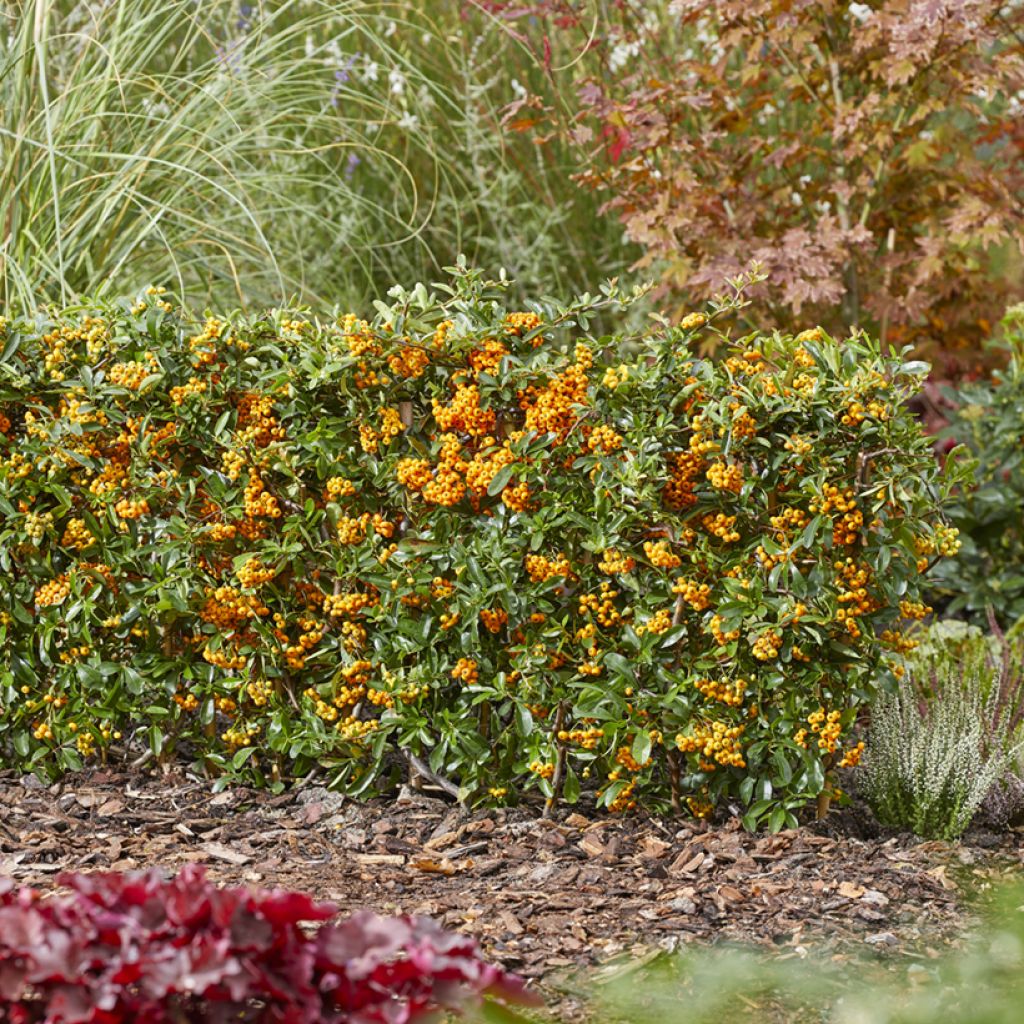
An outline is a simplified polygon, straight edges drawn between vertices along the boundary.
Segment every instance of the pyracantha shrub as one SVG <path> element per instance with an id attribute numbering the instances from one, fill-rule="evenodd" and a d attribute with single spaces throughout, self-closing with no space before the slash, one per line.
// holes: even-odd
<path id="1" fill-rule="evenodd" d="M 72 895 L 43 897 L 29 888 L 16 889 L 10 880 L 0 880 L 0 1016 L 11 1024 L 166 1024 L 187 1020 L 199 1024 L 234 1021 L 293 1024 L 401 1024 L 438 1019 L 439 1014 L 479 1006 L 485 996 L 532 1003 L 519 980 L 480 960 L 473 940 L 445 932 L 427 918 L 383 918 L 363 911 L 338 924 L 321 924 L 312 934 L 303 928 L 335 917 L 337 908 L 296 892 L 219 888 L 206 881 L 202 868 L 190 864 L 169 881 L 159 873 L 64 875 L 58 880 L 72 889 Z"/>
<path id="2" fill-rule="evenodd" d="M 903 401 L 917 390 L 927 366 L 884 356 L 863 336 L 835 342 L 821 331 L 737 340 L 718 364 L 693 356 L 693 339 L 740 304 L 734 299 L 632 338 L 587 336 L 588 317 L 622 307 L 617 293 L 519 312 L 502 307 L 500 284 L 458 267 L 450 285 L 393 291 L 371 322 L 348 313 L 322 321 L 286 311 L 255 320 L 183 318 L 152 296 L 137 304 L 73 310 L 6 327 L 7 362 L 0 372 L 0 564 L 10 583 L 1 596 L 0 742 L 5 756 L 30 769 L 69 768 L 140 738 L 158 754 L 191 750 L 222 773 L 277 780 L 326 765 L 331 783 L 356 795 L 393 782 L 402 752 L 469 801 L 515 801 L 531 791 L 575 801 L 585 789 L 614 811 L 644 800 L 706 813 L 726 798 L 748 806 L 747 822 L 782 827 L 812 797 L 827 805 L 830 769 L 860 756 L 848 737 L 859 710 L 898 673 L 904 624 L 927 614 L 917 589 L 936 552 L 956 543 L 939 520 L 940 477 L 928 443 Z"/>

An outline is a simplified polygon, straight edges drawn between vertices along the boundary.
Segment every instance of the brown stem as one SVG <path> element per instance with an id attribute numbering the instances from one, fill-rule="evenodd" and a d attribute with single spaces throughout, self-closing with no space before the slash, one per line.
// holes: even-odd
<path id="1" fill-rule="evenodd" d="M 669 780 L 672 806 L 674 813 L 681 814 L 682 810 L 679 751 L 670 748 L 667 755 Z"/>
<path id="2" fill-rule="evenodd" d="M 555 770 L 552 780 L 552 795 L 546 800 L 543 815 L 544 819 L 550 818 L 556 803 L 560 797 L 564 778 L 567 753 L 567 748 L 565 744 L 557 739 L 558 733 L 562 731 L 565 713 L 565 701 L 560 701 L 557 708 L 553 728 L 553 732 L 558 748 L 558 752 Z"/>
<path id="3" fill-rule="evenodd" d="M 818 794 L 816 802 L 816 820 L 823 820 L 827 815 L 830 808 L 833 790 L 831 770 L 833 766 L 834 759 L 832 755 L 828 755 L 825 759 L 824 767 L 825 771 L 825 779 L 822 791 Z"/>
<path id="4" fill-rule="evenodd" d="M 818 796 L 816 802 L 816 820 L 823 820 L 827 815 L 829 811 L 831 802 L 831 790 L 825 788 Z"/>
<path id="5" fill-rule="evenodd" d="M 405 753 L 410 766 L 410 785 L 414 790 L 423 788 L 418 784 L 418 780 L 414 783 L 414 775 L 433 783 L 458 801 L 460 797 L 460 791 L 458 786 L 443 776 L 433 771 L 426 762 L 410 752 Z"/>

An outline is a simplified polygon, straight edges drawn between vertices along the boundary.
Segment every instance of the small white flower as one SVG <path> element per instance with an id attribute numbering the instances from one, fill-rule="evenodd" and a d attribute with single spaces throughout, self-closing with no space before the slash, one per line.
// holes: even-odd
<path id="1" fill-rule="evenodd" d="M 872 10 L 867 4 L 856 2 L 849 3 L 849 11 L 852 16 L 862 23 L 869 19 L 873 14 Z"/>
<path id="2" fill-rule="evenodd" d="M 397 29 L 396 21 L 390 21 L 386 27 L 383 35 L 387 38 L 391 37 L 396 33 Z"/>
<path id="3" fill-rule="evenodd" d="M 404 93 L 406 78 L 403 72 L 397 68 L 392 68 L 388 74 L 389 87 L 392 95 L 399 96 Z"/>
<path id="4" fill-rule="evenodd" d="M 397 122 L 397 126 L 402 129 L 411 131 L 417 128 L 419 124 L 418 117 L 407 110 Z"/>
<path id="5" fill-rule="evenodd" d="M 528 94 L 527 90 L 517 79 L 513 78 L 510 83 L 511 89 L 518 99 L 525 99 Z"/>
<path id="6" fill-rule="evenodd" d="M 376 82 L 379 76 L 380 69 L 378 64 L 368 58 L 362 69 L 361 74 L 362 79 L 367 82 Z"/>
<path id="7" fill-rule="evenodd" d="M 609 57 L 609 69 L 613 72 L 617 72 L 627 65 L 630 61 L 640 53 L 640 45 L 638 41 L 628 42 L 620 41 L 613 47 Z"/>

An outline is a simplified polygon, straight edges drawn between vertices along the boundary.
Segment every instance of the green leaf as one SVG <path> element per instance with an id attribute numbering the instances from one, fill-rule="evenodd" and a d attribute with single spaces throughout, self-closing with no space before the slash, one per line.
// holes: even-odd
<path id="1" fill-rule="evenodd" d="M 632 756 L 639 764 L 644 765 L 649 759 L 653 745 L 652 738 L 648 732 L 642 731 L 635 736 L 632 746 Z"/>
<path id="2" fill-rule="evenodd" d="M 510 481 L 514 470 L 514 464 L 502 466 L 493 477 L 487 489 L 487 494 L 492 497 L 501 493 Z"/>

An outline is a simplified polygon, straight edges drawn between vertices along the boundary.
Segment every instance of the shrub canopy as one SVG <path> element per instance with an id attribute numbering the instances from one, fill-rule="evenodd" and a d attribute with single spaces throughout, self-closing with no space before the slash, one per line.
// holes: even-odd
<path id="1" fill-rule="evenodd" d="M 916 595 L 930 560 L 956 543 L 936 515 L 943 488 L 928 443 L 902 402 L 919 387 L 926 365 L 886 357 L 864 336 L 837 343 L 820 331 L 736 340 L 720 364 L 693 357 L 690 343 L 740 304 L 735 299 L 629 338 L 588 336 L 589 318 L 627 303 L 610 285 L 600 295 L 515 313 L 503 308 L 501 284 L 459 266 L 448 284 L 393 291 L 372 320 L 279 311 L 255 320 L 179 315 L 155 291 L 132 304 L 85 306 L 6 325 L 0 381 L 0 565 L 9 582 L 0 595 L 0 750 L 28 769 L 60 771 L 142 740 L 159 756 L 189 750 L 224 775 L 279 780 L 325 765 L 334 784 L 357 794 L 393 781 L 403 751 L 473 801 L 513 801 L 532 789 L 573 800 L 588 788 L 610 809 L 670 801 L 704 814 L 724 795 L 750 806 L 748 822 L 782 827 L 808 798 L 830 791 L 829 769 L 860 757 L 849 735 L 860 707 L 899 670 L 903 622 L 926 614 Z"/>

